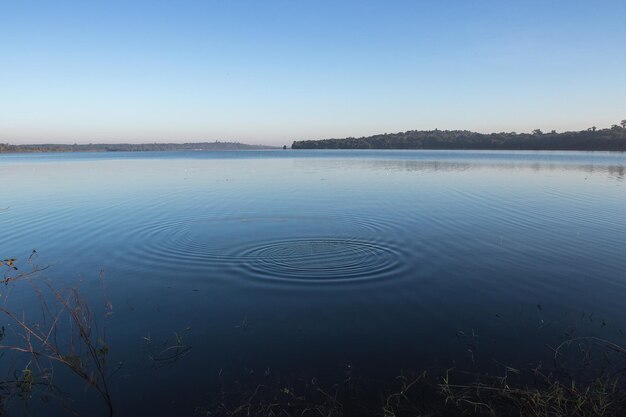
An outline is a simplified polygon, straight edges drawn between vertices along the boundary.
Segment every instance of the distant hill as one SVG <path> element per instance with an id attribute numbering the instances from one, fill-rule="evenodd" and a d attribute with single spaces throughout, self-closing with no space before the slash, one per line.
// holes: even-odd
<path id="1" fill-rule="evenodd" d="M 294 141 L 291 149 L 435 149 L 498 150 L 575 150 L 598 151 L 626 151 L 626 119 L 619 125 L 614 125 L 610 128 L 602 129 L 591 128 L 587 130 L 579 131 L 558 133 L 554 131 L 547 134 L 535 129 L 532 134 L 522 133 L 498 133 L 484 134 L 463 130 L 453 130 L 411 131 L 388 134 L 382 134 L 366 137 L 354 138 Z"/>
<path id="2" fill-rule="evenodd" d="M 136 144 L 75 144 L 71 145 L 65 144 L 50 144 L 20 145 L 0 144 L 0 153 L 18 153 L 41 152 L 124 152 L 155 151 L 184 151 L 207 150 L 246 150 L 277 149 L 275 147 L 260 145 L 252 145 L 235 142 L 219 142 L 188 143 L 158 143 Z"/>

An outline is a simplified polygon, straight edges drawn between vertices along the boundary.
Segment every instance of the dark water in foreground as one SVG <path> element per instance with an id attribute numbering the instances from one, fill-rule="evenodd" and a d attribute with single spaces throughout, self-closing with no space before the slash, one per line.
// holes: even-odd
<path id="1" fill-rule="evenodd" d="M 379 380 L 395 376 L 403 369 L 441 368 L 469 362 L 468 345 L 474 360 L 489 369 L 496 360 L 519 367 L 551 356 L 546 346 L 560 343 L 564 329 L 626 343 L 626 154 L 614 153 L 419 151 L 251 151 L 238 152 L 0 155 L 0 176 L 3 186 L 0 217 L 0 256 L 26 258 L 34 247 L 40 255 L 40 263 L 53 265 L 43 275 L 56 283 L 79 284 L 84 294 L 100 296 L 98 273 L 103 268 L 114 313 L 109 319 L 108 334 L 112 360 L 125 363 L 111 381 L 117 415 L 190 415 L 213 397 L 220 379 L 256 375 L 312 375 L 322 378 L 347 370 Z M 175 363 L 156 363 L 149 358 L 173 343 L 175 331 L 190 349 Z M 101 405 L 89 393 L 76 397 L 77 404 L 99 410 Z M 36 308 L 24 301 L 24 309 Z"/>

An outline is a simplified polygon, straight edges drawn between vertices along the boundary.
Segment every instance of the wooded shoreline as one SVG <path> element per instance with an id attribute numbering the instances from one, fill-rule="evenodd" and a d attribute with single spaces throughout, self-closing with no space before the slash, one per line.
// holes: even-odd
<path id="1" fill-rule="evenodd" d="M 486 150 L 564 150 L 587 151 L 626 151 L 626 119 L 619 125 L 614 125 L 610 128 L 602 129 L 591 128 L 586 130 L 560 133 L 553 131 L 549 133 L 544 133 L 538 129 L 530 133 L 505 132 L 485 134 L 473 132 L 466 130 L 452 130 L 410 131 L 388 134 L 388 133 L 365 137 L 353 138 L 294 141 L 291 149 L 399 149 Z"/>
<path id="2" fill-rule="evenodd" d="M 537 129 L 531 133 L 502 132 L 485 134 L 464 130 L 441 130 L 419 131 L 415 130 L 395 133 L 387 133 L 358 138 L 354 137 L 296 141 L 291 144 L 291 149 L 397 149 L 462 150 L 532 150 L 577 151 L 626 151 L 626 119 L 618 125 L 614 125 L 610 128 L 600 129 L 592 128 L 585 130 L 558 133 L 554 131 L 545 133 Z M 250 150 L 281 149 L 274 146 L 244 144 L 237 142 L 215 142 L 192 143 L 94 144 L 34 144 L 14 145 L 0 142 L 0 153 L 75 152 L 136 152 L 169 151 Z"/>

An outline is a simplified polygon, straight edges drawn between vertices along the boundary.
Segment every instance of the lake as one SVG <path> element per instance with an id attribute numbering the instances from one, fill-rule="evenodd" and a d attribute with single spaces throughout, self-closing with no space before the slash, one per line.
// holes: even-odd
<path id="1" fill-rule="evenodd" d="M 267 378 L 331 380 L 349 375 L 371 381 L 383 381 L 410 370 L 474 367 L 497 373 L 502 364 L 519 367 L 550 361 L 555 347 L 570 333 L 626 343 L 626 154 L 594 152 L 403 151 L 276 151 L 27 154 L 0 156 L 3 196 L 0 205 L 0 257 L 15 257 L 27 270 L 26 259 L 36 248 L 39 266 L 50 266 L 35 278 L 78 288 L 90 301 L 104 296 L 99 275 L 103 269 L 107 297 L 114 309 L 106 328 L 111 363 L 124 362 L 109 381 L 117 416 L 155 415 L 170 416 L 193 415 L 212 401 L 223 386 L 233 381 L 253 386 Z M 84 383 L 61 375 L 77 407 L 95 415 L 105 409 L 92 392 L 83 393 Z M 28 286 L 18 286 L 12 294 L 11 305 L 35 317 L 39 307 Z M 2 362 L 3 376 L 11 372 L 11 362 Z M 46 415 L 65 415 L 50 406 Z M 48 406 L 32 402 L 33 411 Z"/>

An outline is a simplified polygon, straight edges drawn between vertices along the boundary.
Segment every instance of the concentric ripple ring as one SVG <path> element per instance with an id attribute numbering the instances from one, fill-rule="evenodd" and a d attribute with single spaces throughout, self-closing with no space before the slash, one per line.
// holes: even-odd
<path id="1" fill-rule="evenodd" d="M 352 239 L 324 238 L 298 239 L 274 241 L 255 245 L 241 253 L 241 259 L 245 260 L 244 266 L 256 277 L 266 279 L 286 281 L 325 282 L 335 282 L 369 280 L 382 278 L 392 273 L 396 270 L 399 263 L 399 254 L 394 248 L 377 243 Z"/>

